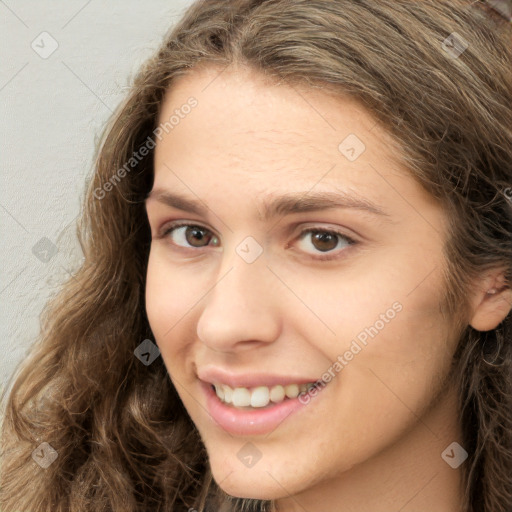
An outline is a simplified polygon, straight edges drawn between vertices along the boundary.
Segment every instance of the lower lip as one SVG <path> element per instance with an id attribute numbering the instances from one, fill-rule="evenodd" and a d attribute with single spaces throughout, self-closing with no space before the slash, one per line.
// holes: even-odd
<path id="1" fill-rule="evenodd" d="M 221 401 L 209 383 L 200 382 L 206 396 L 206 403 L 208 411 L 214 421 L 223 429 L 227 432 L 234 435 L 264 435 L 272 432 L 292 414 L 304 408 L 306 404 L 301 403 L 298 398 L 286 399 L 279 403 L 269 408 L 265 408 L 250 410 L 238 409 Z"/>

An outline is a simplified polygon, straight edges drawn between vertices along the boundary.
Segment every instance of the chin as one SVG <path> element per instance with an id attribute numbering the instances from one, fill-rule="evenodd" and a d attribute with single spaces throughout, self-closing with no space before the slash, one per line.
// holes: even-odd
<path id="1" fill-rule="evenodd" d="M 225 482 L 221 484 L 216 483 L 224 492 L 232 497 L 239 498 L 265 500 L 274 500 L 284 498 L 283 492 L 282 488 L 266 488 L 261 486 L 261 483 L 248 480 L 234 482 L 230 485 Z"/>
<path id="2" fill-rule="evenodd" d="M 263 469 L 257 472 L 253 469 L 234 470 L 231 474 L 229 470 L 216 471 L 212 467 L 212 474 L 214 479 L 217 484 L 224 492 L 233 497 L 240 498 L 266 500 L 273 500 L 282 498 L 289 496 L 271 475 Z M 285 481 L 282 485 L 288 489 L 288 485 Z"/>

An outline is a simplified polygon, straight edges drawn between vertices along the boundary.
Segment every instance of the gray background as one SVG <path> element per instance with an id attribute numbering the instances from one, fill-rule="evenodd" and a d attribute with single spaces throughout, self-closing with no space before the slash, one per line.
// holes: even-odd
<path id="1" fill-rule="evenodd" d="M 1 137 L 0 170 L 0 394 L 38 334 L 40 326 L 39 316 L 47 300 L 80 264 L 82 257 L 75 233 L 75 222 L 85 190 L 85 183 L 92 166 L 95 144 L 108 117 L 125 96 L 129 82 L 142 62 L 155 50 L 170 27 L 177 22 L 192 0 L 68 0 L 64 1 L 0 0 L 0 100 L 2 107 L 0 122 Z"/>

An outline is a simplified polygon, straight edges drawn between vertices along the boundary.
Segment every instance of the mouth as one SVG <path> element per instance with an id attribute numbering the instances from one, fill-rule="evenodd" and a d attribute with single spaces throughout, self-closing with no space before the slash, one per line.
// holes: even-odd
<path id="1" fill-rule="evenodd" d="M 248 436 L 269 435 L 279 428 L 286 421 L 285 429 L 293 418 L 303 417 L 308 414 L 315 414 L 316 403 L 323 400 L 317 396 L 324 395 L 323 390 L 328 384 L 320 379 L 315 381 L 308 382 L 304 379 L 290 377 L 265 375 L 253 375 L 235 376 L 216 370 L 209 372 L 203 369 L 199 373 L 199 382 L 202 389 L 209 418 L 215 427 L 235 436 Z"/>
<path id="2" fill-rule="evenodd" d="M 250 388 L 246 387 L 232 387 L 226 384 L 220 383 L 211 384 L 211 387 L 215 392 L 220 401 L 235 408 L 243 410 L 270 408 L 284 401 L 297 398 L 299 395 L 310 392 L 311 389 L 320 387 L 319 381 L 304 384 L 292 383 L 286 385 L 260 386 Z"/>

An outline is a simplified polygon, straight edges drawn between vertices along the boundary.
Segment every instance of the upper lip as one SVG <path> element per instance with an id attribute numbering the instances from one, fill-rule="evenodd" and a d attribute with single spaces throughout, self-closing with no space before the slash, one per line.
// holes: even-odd
<path id="1" fill-rule="evenodd" d="M 289 375 L 280 375 L 265 373 L 260 373 L 248 371 L 242 374 L 237 374 L 221 368 L 208 365 L 203 367 L 198 368 L 197 373 L 199 379 L 210 384 L 225 384 L 233 388 L 240 387 L 244 387 L 249 388 L 261 386 L 270 386 L 280 385 L 284 386 L 290 384 L 303 384 L 316 382 L 321 379 L 310 377 L 311 378 Z"/>

